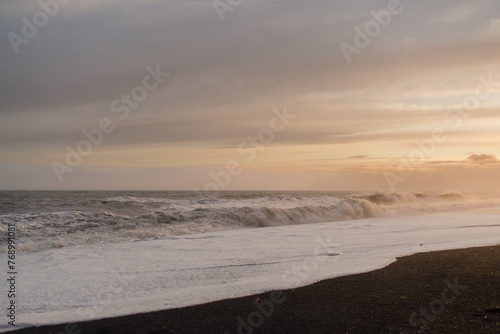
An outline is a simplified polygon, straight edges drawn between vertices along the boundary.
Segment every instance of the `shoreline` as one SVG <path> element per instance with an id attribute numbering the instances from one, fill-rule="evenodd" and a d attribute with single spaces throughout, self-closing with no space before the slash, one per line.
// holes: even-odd
<path id="1" fill-rule="evenodd" d="M 425 328 L 425 333 L 500 333 L 500 245 L 421 253 L 399 258 L 393 263 L 384 268 L 365 273 L 339 277 L 294 289 L 270 292 L 240 298 L 223 300 L 195 306 L 68 324 L 63 324 L 19 329 L 8 333 L 177 333 L 385 333 L 416 333 Z"/>

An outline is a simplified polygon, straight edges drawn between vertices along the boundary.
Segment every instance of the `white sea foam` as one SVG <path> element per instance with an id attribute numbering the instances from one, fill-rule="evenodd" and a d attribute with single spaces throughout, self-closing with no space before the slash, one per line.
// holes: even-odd
<path id="1" fill-rule="evenodd" d="M 488 207 L 500 205 L 499 198 L 468 196 L 452 191 L 439 194 L 411 193 L 367 193 L 345 194 L 341 196 L 301 194 L 269 194 L 247 197 L 236 196 L 195 198 L 187 196 L 180 198 L 124 196 L 108 197 L 99 200 L 99 205 L 78 211 L 60 211 L 31 214 L 8 214 L 0 216 L 0 233 L 5 231 L 8 224 L 16 224 L 18 232 L 18 251 L 37 251 L 76 245 L 113 243 L 131 240 L 145 240 L 169 236 L 204 233 L 235 229 L 305 224 L 351 220 L 378 217 L 398 217 L 456 210 Z M 2 233 L 1 250 L 6 251 L 6 234 Z M 125 210 L 128 214 L 116 213 L 112 210 Z"/>
<path id="2" fill-rule="evenodd" d="M 233 230 L 191 235 L 172 236 L 157 240 L 67 247 L 36 252 L 26 252 L 18 254 L 19 276 L 18 289 L 23 293 L 18 302 L 18 325 L 23 326 L 88 320 L 193 305 L 222 299 L 238 297 L 271 290 L 292 288 L 309 284 L 323 279 L 368 271 L 386 266 L 398 257 L 419 252 L 500 244 L 500 208 L 401 217 L 361 219 L 353 221 L 272 227 L 261 229 Z M 351 198 L 337 203 L 350 212 L 362 204 Z"/>

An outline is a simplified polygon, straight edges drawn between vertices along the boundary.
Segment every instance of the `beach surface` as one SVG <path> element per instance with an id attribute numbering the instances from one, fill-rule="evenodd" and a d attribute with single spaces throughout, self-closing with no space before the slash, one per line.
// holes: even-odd
<path id="1" fill-rule="evenodd" d="M 267 328 L 267 321 L 273 319 L 286 331 L 290 331 L 283 321 L 304 321 L 319 326 L 317 331 L 340 330 L 341 319 L 350 319 L 356 315 L 370 322 L 384 316 L 372 313 L 383 309 L 384 304 L 397 305 L 379 293 L 381 286 L 393 287 L 402 303 L 409 297 L 403 291 L 417 288 L 406 270 L 379 283 L 367 281 L 365 292 L 355 296 L 359 283 L 321 290 L 318 296 L 308 293 L 301 297 L 292 292 L 325 280 L 372 272 L 391 265 L 396 259 L 415 254 L 478 247 L 492 247 L 500 244 L 499 197 L 466 196 L 460 193 L 450 192 L 435 195 L 419 193 L 330 194 L 308 193 L 228 193 L 216 198 L 199 198 L 190 193 L 121 194 L 117 193 L 43 193 L 8 194 L 5 201 L 14 204 L 1 218 L 0 230 L 13 234 L 16 241 L 15 281 L 3 279 L 3 291 L 15 289 L 15 307 L 0 325 L 0 333 L 20 329 L 72 323 L 83 324 L 49 332 L 64 333 L 107 332 L 96 329 L 111 327 L 110 332 L 127 332 L 115 324 L 105 325 L 107 320 L 122 317 L 119 323 L 130 327 L 132 332 L 149 324 L 146 330 L 169 330 L 179 333 L 224 331 L 228 333 L 279 332 L 277 328 Z M 397 316 L 404 320 L 390 330 L 427 328 L 436 322 L 436 312 L 440 315 L 462 295 L 459 278 L 440 270 L 447 266 L 435 265 L 438 283 L 422 283 L 440 291 L 425 303 L 411 303 L 412 310 Z M 249 303 L 246 307 L 234 305 L 182 316 L 194 306 L 240 299 Z M 138 314 L 152 314 L 166 310 L 175 316 L 129 323 Z M 22 203 L 38 203 L 35 212 L 23 213 Z M 496 305 L 484 307 L 487 320 L 496 315 Z M 472 266 L 466 267 L 459 261 L 449 261 L 466 275 Z M 84 323 L 99 320 L 104 324 L 83 331 Z M 437 310 L 429 315 L 425 309 L 436 299 Z M 344 326 L 351 331 L 360 320 Z M 347 317 L 338 314 L 340 306 L 345 310 Z M 425 267 L 413 265 L 412 270 L 419 267 L 419 276 Z M 197 315 L 208 324 L 194 321 Z M 362 301 L 364 308 L 350 299 Z M 282 295 L 271 291 L 289 291 Z M 323 314 L 327 309 L 335 315 Z"/>
<path id="2" fill-rule="evenodd" d="M 350 333 L 500 333 L 500 246 L 484 247 L 421 253 L 401 258 L 384 268 L 370 272 L 329 279 L 304 287 L 280 291 L 273 291 L 245 297 L 224 300 L 196 306 L 69 324 L 22 329 L 10 333 Z"/>

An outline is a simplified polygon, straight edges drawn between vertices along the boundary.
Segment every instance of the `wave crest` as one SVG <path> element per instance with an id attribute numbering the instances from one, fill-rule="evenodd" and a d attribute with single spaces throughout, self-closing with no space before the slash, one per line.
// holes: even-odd
<path id="1" fill-rule="evenodd" d="M 168 198 L 124 197 L 106 198 L 101 201 L 108 210 L 96 212 L 72 211 L 47 213 L 30 215 L 24 214 L 12 214 L 0 216 L 0 231 L 6 230 L 8 223 L 17 225 L 20 251 L 32 251 L 83 244 L 118 242 L 129 240 L 140 240 L 178 235 L 191 234 L 233 229 L 344 221 L 367 218 L 397 216 L 426 213 L 485 206 L 492 203 L 473 200 L 466 202 L 464 194 L 454 191 L 447 191 L 441 194 L 382 192 L 337 196 L 327 195 L 318 196 L 299 194 L 274 194 L 240 198 L 230 196 L 175 199 Z M 132 215 L 119 215 L 112 211 L 113 203 L 131 206 L 134 213 L 138 207 L 146 213 Z M 6 233 L 2 233 L 1 243 L 5 252 Z"/>

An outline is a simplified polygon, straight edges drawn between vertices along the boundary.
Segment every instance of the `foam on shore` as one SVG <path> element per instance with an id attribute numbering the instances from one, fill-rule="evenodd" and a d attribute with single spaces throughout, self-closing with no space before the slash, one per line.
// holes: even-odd
<path id="1" fill-rule="evenodd" d="M 89 246 L 77 246 L 19 254 L 19 291 L 24 291 L 19 299 L 18 324 L 28 326 L 87 320 L 181 307 L 259 293 L 265 291 L 298 287 L 329 278 L 365 272 L 384 267 L 399 257 L 421 252 L 500 244 L 500 216 L 497 209 L 488 210 L 446 213 L 409 217 L 363 219 L 352 221 L 225 231 L 203 234 L 168 237 L 163 239 Z"/>

